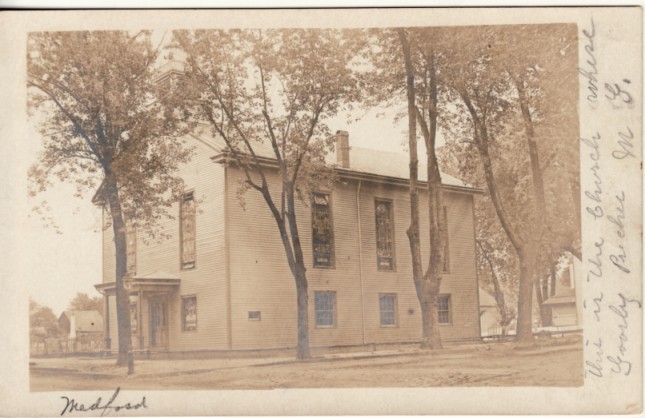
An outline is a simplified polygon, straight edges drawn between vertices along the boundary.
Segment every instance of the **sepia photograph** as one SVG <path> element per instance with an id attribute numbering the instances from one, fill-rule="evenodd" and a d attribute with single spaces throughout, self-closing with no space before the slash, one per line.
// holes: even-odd
<path id="1" fill-rule="evenodd" d="M 532 19 L 530 11 L 495 10 L 503 19 L 477 19 L 478 10 L 470 9 L 466 20 L 405 20 L 417 11 L 398 9 L 400 19 L 369 19 L 390 11 L 347 10 L 357 22 L 334 24 L 330 13 L 318 24 L 314 14 L 304 14 L 306 23 L 294 24 L 301 11 L 283 10 L 285 20 L 245 22 L 244 16 L 270 18 L 268 11 L 212 11 L 210 24 L 159 18 L 151 11 L 139 11 L 129 25 L 39 25 L 24 31 L 20 83 L 24 113 L 13 113 L 23 123 L 22 154 L 13 191 L 25 205 L 14 237 L 28 278 L 16 306 L 29 307 L 20 367 L 28 376 L 27 396 L 49 396 L 51 416 L 201 414 L 199 409 L 148 409 L 166 391 L 237 391 L 239 395 L 297 389 L 485 389 L 499 397 L 513 388 L 527 388 L 542 404 L 549 392 L 578 393 L 629 378 L 631 399 L 620 413 L 642 412 L 641 197 L 641 73 L 605 78 L 600 61 L 621 49 L 601 50 L 603 24 L 579 10 L 581 17 Z M 453 413 L 540 413 L 543 409 L 504 408 L 500 401 L 479 411 L 450 403 Z M 586 407 L 566 406 L 555 396 L 552 407 L 559 411 L 593 413 Z M 641 8 L 616 8 L 618 17 L 633 12 L 640 26 Z M 642 48 L 641 39 L 631 35 L 629 48 Z M 607 12 L 604 19 L 614 25 L 621 20 Z M 637 72 L 642 71 L 642 58 L 633 58 Z M 455 12 L 424 9 L 423 14 Z"/>

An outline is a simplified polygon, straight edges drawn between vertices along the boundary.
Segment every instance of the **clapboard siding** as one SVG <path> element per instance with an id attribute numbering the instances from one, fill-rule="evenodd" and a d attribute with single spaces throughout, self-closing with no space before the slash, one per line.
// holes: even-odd
<path id="1" fill-rule="evenodd" d="M 196 265 L 194 269 L 184 270 L 180 269 L 179 205 L 175 204 L 169 210 L 174 219 L 164 219 L 158 224 L 159 232 L 169 235 L 169 239 L 148 238 L 142 231 L 137 231 L 137 258 L 136 275 L 145 275 L 157 271 L 171 274 L 180 277 L 181 283 L 179 290 L 168 296 L 169 345 L 173 350 L 222 349 L 228 348 L 226 314 L 226 287 L 224 230 L 224 167 L 214 163 L 210 159 L 216 152 L 205 144 L 195 141 L 196 150 L 195 155 L 190 162 L 181 168 L 180 173 L 188 190 L 194 191 L 196 203 Z M 183 332 L 181 325 L 181 297 L 188 295 L 197 295 L 198 331 Z M 114 282 L 114 243 L 112 230 L 108 228 L 103 232 L 103 282 Z M 149 340 L 149 308 L 144 294 L 143 313 L 143 330 L 146 346 Z M 110 316 L 116 316 L 116 309 L 110 309 Z M 116 332 L 116 328 L 110 327 L 112 337 Z"/>
<path id="2" fill-rule="evenodd" d="M 311 208 L 300 203 L 297 208 L 298 225 L 306 264 L 309 289 L 310 342 L 312 346 L 350 345 L 377 342 L 395 342 L 419 340 L 421 325 L 419 306 L 411 274 L 411 259 L 406 231 L 410 221 L 408 192 L 405 187 L 386 186 L 362 181 L 360 188 L 357 181 L 342 181 L 337 183 L 331 195 L 335 250 L 335 268 L 313 268 L 312 263 L 311 224 Z M 235 187 L 229 187 L 228 199 L 231 234 L 232 315 L 233 349 L 292 347 L 296 345 L 296 303 L 295 286 L 274 219 L 260 194 L 252 190 L 245 192 L 243 207 L 237 198 Z M 477 302 L 477 283 L 474 258 L 472 194 L 445 193 L 448 214 L 451 269 L 442 282 L 441 293 L 451 294 L 452 324 L 440 326 L 442 337 L 447 340 L 479 337 L 479 316 Z M 374 202 L 375 198 L 392 199 L 395 221 L 396 271 L 386 272 L 377 270 Z M 314 291 L 336 291 L 336 326 L 329 328 L 316 328 Z M 379 297 L 380 293 L 397 293 L 399 323 L 394 327 L 381 327 L 380 322 Z M 421 230 L 424 267 L 428 259 L 427 209 L 425 193 L 421 193 Z M 227 176 L 230 186 L 242 180 L 242 172 L 231 167 Z M 261 321 L 249 321 L 247 311 L 261 311 Z M 277 176 L 272 173 L 268 177 L 271 184 L 278 184 Z M 274 186 L 274 196 L 279 196 Z"/>

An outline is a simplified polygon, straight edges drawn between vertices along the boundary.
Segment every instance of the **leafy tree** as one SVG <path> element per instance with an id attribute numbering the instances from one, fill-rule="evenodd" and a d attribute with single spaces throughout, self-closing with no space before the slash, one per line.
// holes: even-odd
<path id="1" fill-rule="evenodd" d="M 308 326 L 308 284 L 296 213 L 297 199 L 307 202 L 312 191 L 325 184 L 331 185 L 332 177 L 326 168 L 324 157 L 333 144 L 333 136 L 323 121 L 339 113 L 343 104 L 356 100 L 358 92 L 356 81 L 348 65 L 352 57 L 339 32 L 332 30 L 200 30 L 175 32 L 176 46 L 186 53 L 185 98 L 191 117 L 207 121 L 217 135 L 224 140 L 229 157 L 244 173 L 245 179 L 239 194 L 251 189 L 261 194 L 276 223 L 297 291 L 297 359 L 310 358 Z M 269 144 L 269 154 L 261 152 L 263 144 Z M 276 169 L 279 180 L 271 180 Z M 266 157 L 274 161 L 267 165 Z"/>
<path id="2" fill-rule="evenodd" d="M 39 304 L 30 298 L 29 304 L 30 316 L 30 336 L 31 342 L 47 338 L 59 336 L 59 331 L 57 319 L 51 308 Z"/>
<path id="3" fill-rule="evenodd" d="M 462 50 L 461 59 L 453 63 L 459 67 L 451 84 L 457 102 L 453 113 L 452 136 L 472 139 L 457 146 L 468 155 L 478 155 L 477 161 L 469 157 L 461 165 L 464 170 L 480 169 L 498 219 L 519 259 L 518 340 L 525 341 L 532 339 L 532 293 L 535 288 L 539 305 L 544 299 L 545 287 L 540 284 L 546 273 L 543 254 L 546 244 L 557 242 L 564 247 L 573 247 L 572 243 L 579 234 L 571 207 L 580 208 L 575 189 L 565 195 L 573 197 L 564 213 L 554 213 L 553 208 L 562 206 L 560 194 L 572 186 L 572 172 L 563 169 L 568 164 L 577 165 L 575 136 L 571 136 L 571 126 L 576 126 L 575 98 L 569 92 L 573 91 L 575 63 L 566 52 L 575 36 L 568 25 L 549 26 L 495 27 L 460 29 L 460 35 L 469 40 L 469 48 Z M 530 50 L 522 47 L 535 38 Z"/>
<path id="4" fill-rule="evenodd" d="M 46 190 L 54 179 L 74 183 L 79 196 L 96 189 L 100 185 L 99 193 L 110 219 L 114 236 L 116 265 L 115 275 L 119 347 L 118 366 L 127 363 L 131 342 L 128 294 L 124 287 L 126 271 L 126 242 L 124 213 L 136 213 L 138 228 L 154 236 L 156 220 L 169 215 L 167 210 L 181 195 L 183 183 L 175 174 L 179 164 L 188 160 L 192 152 L 177 136 L 185 126 L 179 124 L 174 110 L 160 101 L 153 68 L 159 52 L 150 43 L 150 32 L 144 31 L 134 34 L 121 31 L 101 31 L 96 32 L 51 32 L 30 34 L 28 41 L 28 74 L 29 110 L 39 112 L 38 122 L 43 140 L 43 149 L 36 164 L 29 171 L 33 194 Z"/>
<path id="5" fill-rule="evenodd" d="M 422 348 L 440 349 L 442 346 L 436 314 L 436 303 L 443 274 L 447 231 L 443 209 L 443 195 L 441 177 L 436 151 L 436 141 L 439 113 L 440 53 L 436 50 L 437 32 L 428 29 L 407 35 L 405 29 L 397 29 L 404 63 L 406 82 L 406 91 L 408 106 L 410 169 L 411 225 L 407 231 L 413 260 L 413 276 L 422 314 Z M 420 248 L 417 170 L 418 163 L 417 152 L 417 123 L 421 130 L 426 149 L 427 187 L 429 221 L 430 253 L 428 267 L 423 274 Z"/>
<path id="6" fill-rule="evenodd" d="M 102 314 L 103 312 L 102 297 L 98 296 L 92 297 L 85 293 L 78 292 L 74 298 L 70 302 L 68 308 L 70 310 L 93 310 L 97 311 Z"/>

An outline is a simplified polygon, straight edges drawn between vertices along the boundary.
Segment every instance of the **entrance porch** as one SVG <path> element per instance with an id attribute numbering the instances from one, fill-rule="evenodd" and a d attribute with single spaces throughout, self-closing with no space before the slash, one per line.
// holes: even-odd
<path id="1" fill-rule="evenodd" d="M 180 279 L 173 275 L 161 272 L 156 272 L 145 275 L 135 276 L 124 279 L 124 286 L 129 295 L 130 317 L 132 336 L 132 350 L 163 351 L 169 348 L 169 323 L 170 319 L 169 310 L 170 299 L 180 286 Z M 116 311 L 116 282 L 110 282 L 95 285 L 96 289 L 104 296 L 105 303 L 104 307 L 105 317 L 104 325 L 105 349 L 111 351 L 116 348 L 116 344 L 112 345 L 112 341 L 118 341 L 118 325 Z"/>

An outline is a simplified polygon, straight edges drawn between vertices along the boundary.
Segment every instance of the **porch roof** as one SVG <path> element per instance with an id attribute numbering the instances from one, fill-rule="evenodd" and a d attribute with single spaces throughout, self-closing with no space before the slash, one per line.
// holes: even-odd
<path id="1" fill-rule="evenodd" d="M 167 293 L 172 292 L 178 289 L 181 281 L 176 275 L 164 272 L 154 272 L 143 275 L 136 275 L 130 278 L 126 278 L 124 284 L 130 293 L 136 293 L 140 291 L 145 292 L 152 292 Z M 114 294 L 116 290 L 116 282 L 108 282 L 95 285 L 95 287 L 100 293 L 107 294 Z"/>

